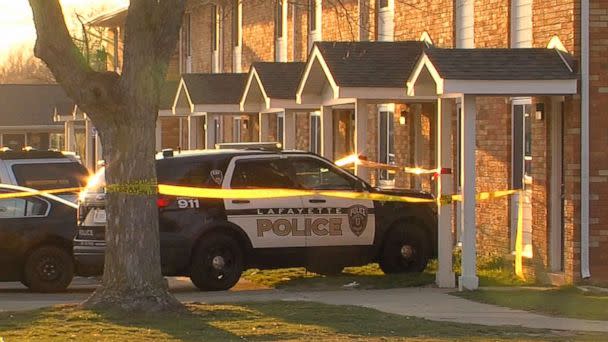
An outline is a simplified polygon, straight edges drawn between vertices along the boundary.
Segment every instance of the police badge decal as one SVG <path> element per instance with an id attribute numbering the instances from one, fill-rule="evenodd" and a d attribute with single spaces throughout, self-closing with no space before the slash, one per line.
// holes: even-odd
<path id="1" fill-rule="evenodd" d="M 221 170 L 215 169 L 213 170 L 211 170 L 210 173 L 211 178 L 216 184 L 221 185 L 223 180 L 223 173 Z"/>
<path id="2" fill-rule="evenodd" d="M 367 209 L 365 206 L 359 205 L 355 205 L 348 208 L 347 212 L 349 223 L 350 228 L 353 233 L 357 236 L 361 236 L 365 229 L 366 229 L 368 216 Z"/>

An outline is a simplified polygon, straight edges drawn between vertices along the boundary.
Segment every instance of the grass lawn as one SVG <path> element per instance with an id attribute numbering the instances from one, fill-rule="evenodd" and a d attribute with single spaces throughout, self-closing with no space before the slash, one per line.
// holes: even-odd
<path id="1" fill-rule="evenodd" d="M 270 302 L 221 305 L 189 304 L 187 313 L 175 314 L 149 314 L 140 316 L 106 312 L 94 312 L 66 306 L 29 312 L 0 314 L 0 336 L 5 342 L 37 340 L 116 341 L 163 341 L 167 340 L 202 341 L 260 340 L 267 341 L 287 340 L 296 341 L 323 340 L 399 340 L 430 341 L 507 341 L 554 341 L 569 340 L 593 341 L 608 337 L 597 334 L 578 334 L 567 332 L 554 332 L 516 328 L 498 328 L 438 322 L 383 313 L 370 309 L 348 306 L 335 306 L 303 302 Z"/>
<path id="2" fill-rule="evenodd" d="M 524 289 L 496 290 L 481 290 L 470 292 L 453 293 L 455 295 L 476 301 L 551 315 L 583 319 L 604 320 L 608 320 L 608 296 L 588 294 L 584 294 L 575 288 L 569 287 L 546 290 Z"/>
<path id="3" fill-rule="evenodd" d="M 370 264 L 365 266 L 345 268 L 342 274 L 334 276 L 324 276 L 309 272 L 302 268 L 292 268 L 272 270 L 263 270 L 251 269 L 244 272 L 243 277 L 256 284 L 274 288 L 281 288 L 287 290 L 336 290 L 355 282 L 359 285 L 354 288 L 363 289 L 378 289 L 423 286 L 434 284 L 437 264 L 436 260 L 432 260 L 424 273 L 398 274 L 386 275 L 382 272 L 377 264 Z M 501 259 L 488 259 L 478 261 L 479 267 L 478 274 L 481 286 L 509 286 L 530 285 L 530 283 L 517 278 Z M 458 264 L 456 270 L 457 274 L 459 270 Z"/>

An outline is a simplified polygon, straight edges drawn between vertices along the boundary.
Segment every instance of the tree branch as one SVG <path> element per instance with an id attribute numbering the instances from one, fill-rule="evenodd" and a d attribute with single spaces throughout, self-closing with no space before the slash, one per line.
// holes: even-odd
<path id="1" fill-rule="evenodd" d="M 66 92 L 79 106 L 83 110 L 88 113 L 95 123 L 98 112 L 112 113 L 117 112 L 117 103 L 121 102 L 116 87 L 118 74 L 108 72 L 102 73 L 95 72 L 87 63 L 81 52 L 74 43 L 67 28 L 59 0 L 29 0 L 32 11 L 37 34 L 35 49 L 35 55 L 44 61 Z"/>

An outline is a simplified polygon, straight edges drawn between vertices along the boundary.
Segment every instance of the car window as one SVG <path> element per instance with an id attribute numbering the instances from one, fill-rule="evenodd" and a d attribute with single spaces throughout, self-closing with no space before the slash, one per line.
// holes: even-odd
<path id="1" fill-rule="evenodd" d="M 48 203 L 37 198 L 14 198 L 12 199 L 0 199 L 0 218 L 15 218 L 26 217 L 45 216 L 48 209 Z"/>
<path id="2" fill-rule="evenodd" d="M 291 157 L 290 162 L 295 174 L 295 181 L 297 185 L 305 189 L 324 190 L 352 190 L 356 189 L 357 182 L 354 178 L 349 177 L 330 164 L 321 160 L 315 158 L 301 157 Z"/>
<path id="3" fill-rule="evenodd" d="M 260 160 L 241 160 L 236 162 L 231 182 L 231 188 L 294 188 L 295 184 L 290 176 L 284 160 L 278 159 L 264 159 Z"/>
<path id="4" fill-rule="evenodd" d="M 13 165 L 12 168 L 18 185 L 31 188 L 48 190 L 51 189 L 72 188 L 85 186 L 89 176 L 87 169 L 79 163 L 73 162 L 73 163 L 17 164 Z"/>
<path id="5" fill-rule="evenodd" d="M 210 163 L 199 162 L 181 163 L 170 163 L 157 163 L 157 174 L 158 182 L 164 184 L 199 187 L 219 187 L 223 178 L 223 171 L 214 169 Z"/>

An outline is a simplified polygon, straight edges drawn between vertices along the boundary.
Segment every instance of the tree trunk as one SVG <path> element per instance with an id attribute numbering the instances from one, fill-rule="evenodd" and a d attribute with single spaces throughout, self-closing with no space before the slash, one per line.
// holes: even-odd
<path id="1" fill-rule="evenodd" d="M 103 134 L 104 155 L 110 157 L 106 169 L 107 193 L 106 206 L 107 214 L 105 267 L 102 286 L 84 303 L 84 307 L 95 308 L 116 307 L 130 311 L 178 310 L 182 305 L 168 291 L 168 287 L 160 269 L 160 257 L 158 211 L 156 204 L 155 135 L 155 120 L 150 120 L 151 112 L 132 113 L 125 114 L 129 122 L 108 126 Z M 154 107 L 149 104 L 142 106 L 128 105 L 134 112 L 139 107 L 149 108 Z"/>

